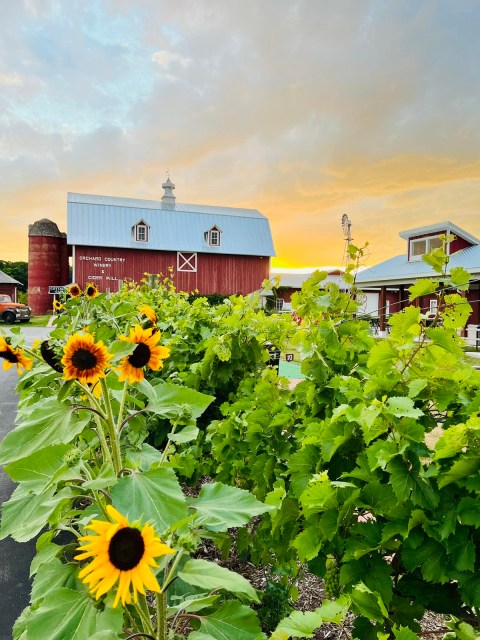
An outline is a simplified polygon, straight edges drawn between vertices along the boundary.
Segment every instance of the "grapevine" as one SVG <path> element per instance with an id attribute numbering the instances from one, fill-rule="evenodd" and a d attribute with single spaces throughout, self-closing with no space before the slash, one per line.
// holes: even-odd
<path id="1" fill-rule="evenodd" d="M 324 592 L 326 597 L 330 599 L 334 599 L 338 597 L 340 593 L 339 580 L 339 568 L 337 560 L 333 555 L 328 555 L 326 562 L 326 572 L 324 580 Z"/>

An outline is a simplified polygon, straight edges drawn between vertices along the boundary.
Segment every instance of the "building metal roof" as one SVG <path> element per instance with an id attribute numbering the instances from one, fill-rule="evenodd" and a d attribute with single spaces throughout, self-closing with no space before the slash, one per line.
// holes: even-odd
<path id="1" fill-rule="evenodd" d="M 13 284 L 18 285 L 22 284 L 22 283 L 8 275 L 4 272 L 0 270 L 0 284 Z"/>
<path id="2" fill-rule="evenodd" d="M 209 253 L 264 256 L 276 256 L 268 219 L 257 210 L 203 205 L 179 204 L 166 204 L 158 201 L 69 193 L 67 200 L 67 227 L 68 244 L 120 248 Z M 139 221 L 149 225 L 148 243 L 135 241 L 133 228 Z M 221 230 L 221 246 L 209 246 L 205 234 L 215 226 Z"/>
<path id="3" fill-rule="evenodd" d="M 418 279 L 435 277 L 439 275 L 423 260 L 408 261 L 408 254 L 403 254 L 389 259 L 369 268 L 363 270 L 356 275 L 356 282 L 359 286 L 366 285 L 374 287 L 385 285 L 411 284 Z M 449 256 L 448 270 L 455 267 L 462 267 L 473 275 L 480 275 L 480 240 L 474 236 L 449 221 L 445 221 L 400 232 L 399 235 L 406 240 L 419 236 L 442 233 L 451 234 L 463 238 L 473 244 Z"/>
<path id="4" fill-rule="evenodd" d="M 345 284 L 342 276 L 343 268 L 339 268 L 319 267 L 319 268 L 297 273 L 289 271 L 283 271 L 280 269 L 271 269 L 270 276 L 272 278 L 279 276 L 280 278 L 280 287 L 285 287 L 297 289 L 301 289 L 303 284 L 315 271 L 326 272 L 327 275 L 323 283 L 333 282 L 341 286 Z"/>
<path id="5" fill-rule="evenodd" d="M 400 232 L 399 236 L 407 240 L 413 237 L 439 233 L 452 234 L 458 237 L 461 237 L 473 244 L 480 244 L 480 240 L 474 236 L 459 227 L 450 221 L 444 221 L 446 222 L 437 223 L 424 226 Z"/>
<path id="6" fill-rule="evenodd" d="M 357 274 L 356 281 L 359 286 L 366 285 L 375 286 L 379 286 L 387 284 L 410 284 L 416 280 L 425 277 L 430 278 L 438 275 L 428 264 L 423 261 L 415 261 L 409 262 L 406 255 L 400 255 L 380 263 Z M 458 251 L 450 256 L 448 267 L 449 270 L 455 267 L 462 267 L 468 271 L 471 275 L 480 275 L 480 245 L 477 244 Z"/>

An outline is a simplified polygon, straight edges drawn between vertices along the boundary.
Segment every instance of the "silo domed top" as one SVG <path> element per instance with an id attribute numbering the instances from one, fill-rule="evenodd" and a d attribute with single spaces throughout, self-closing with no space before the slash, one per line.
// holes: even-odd
<path id="1" fill-rule="evenodd" d="M 38 221 L 29 226 L 29 236 L 41 236 L 62 237 L 57 225 L 53 221 L 46 219 L 42 219 Z"/>

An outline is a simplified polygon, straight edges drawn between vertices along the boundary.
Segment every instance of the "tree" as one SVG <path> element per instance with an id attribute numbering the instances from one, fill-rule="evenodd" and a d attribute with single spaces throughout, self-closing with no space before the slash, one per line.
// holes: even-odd
<path id="1" fill-rule="evenodd" d="M 21 261 L 12 262 L 10 261 L 0 260 L 0 270 L 4 271 L 4 273 L 17 280 L 22 284 L 18 287 L 20 292 L 26 292 L 28 287 L 28 263 Z"/>

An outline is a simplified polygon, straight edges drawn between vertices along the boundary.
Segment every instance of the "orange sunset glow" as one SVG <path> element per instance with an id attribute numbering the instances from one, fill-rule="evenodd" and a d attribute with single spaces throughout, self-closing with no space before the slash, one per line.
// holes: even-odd
<path id="1" fill-rule="evenodd" d="M 160 200 L 167 169 L 175 186 L 176 202 L 256 208 L 269 219 L 277 255 L 272 267 L 300 268 L 342 264 L 344 247 L 341 219 L 346 212 L 352 223 L 353 244 L 369 243 L 368 265 L 404 252 L 405 244 L 398 234 L 403 230 L 448 219 L 480 238 L 479 45 L 480 4 L 467 1 L 394 0 L 390 2 L 366 1 L 206 0 L 169 2 L 165 0 L 86 0 L 80 3 L 61 3 L 54 0 L 18 0 L 2 8 L 0 70 L 1 260 L 26 260 L 28 225 L 46 216 L 66 232 L 66 194 L 70 192 Z"/>

